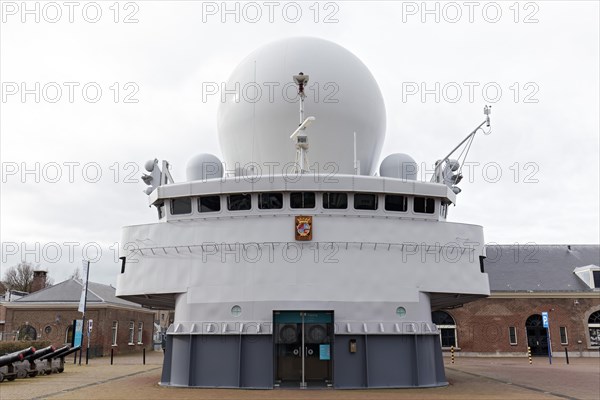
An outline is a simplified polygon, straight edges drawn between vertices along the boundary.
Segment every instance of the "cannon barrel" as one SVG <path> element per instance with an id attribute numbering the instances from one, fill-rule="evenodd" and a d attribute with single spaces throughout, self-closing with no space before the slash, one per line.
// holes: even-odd
<path id="1" fill-rule="evenodd" d="M 55 351 L 57 349 L 53 346 L 48 346 L 48 347 L 38 350 L 34 353 L 25 357 L 22 361 L 33 361 L 43 356 L 51 353 Z"/>
<path id="2" fill-rule="evenodd" d="M 22 361 L 24 357 L 21 353 L 11 353 L 13 354 L 3 355 L 5 356 L 0 356 L 0 367 L 1 367 L 20 361 Z"/>
<path id="3" fill-rule="evenodd" d="M 33 354 L 36 350 L 34 347 L 30 347 L 25 349 L 5 355 L 0 357 L 0 367 L 6 365 L 11 364 L 15 362 L 23 360 L 26 356 Z"/>
<path id="4" fill-rule="evenodd" d="M 70 349 L 65 352 L 58 355 L 58 357 L 62 358 L 67 356 L 68 355 L 81 349 L 81 346 L 77 346 L 75 347 Z"/>
<path id="5" fill-rule="evenodd" d="M 40 360 L 52 359 L 67 351 L 71 348 L 70 347 L 69 345 L 66 345 L 58 349 L 53 352 L 41 357 Z"/>

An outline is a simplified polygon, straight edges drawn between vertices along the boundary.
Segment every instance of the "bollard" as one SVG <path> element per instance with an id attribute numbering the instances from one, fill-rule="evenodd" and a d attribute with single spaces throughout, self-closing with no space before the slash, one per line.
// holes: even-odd
<path id="1" fill-rule="evenodd" d="M 455 360 L 454 355 L 454 346 L 451 346 L 451 362 L 453 365 Z"/>
<path id="2" fill-rule="evenodd" d="M 527 347 L 528 351 L 527 352 L 528 354 L 529 363 L 531 366 L 532 362 L 531 349 L 528 345 L 528 349 Z"/>
<path id="3" fill-rule="evenodd" d="M 568 351 L 566 347 L 563 349 L 565 350 L 566 362 L 568 364 L 569 364 L 569 360 Z"/>
<path id="4" fill-rule="evenodd" d="M 89 355 L 89 348 L 86 348 L 86 353 L 85 364 L 88 365 Z"/>
<path id="5" fill-rule="evenodd" d="M 111 354 L 110 361 L 110 365 L 113 365 L 113 361 L 114 349 L 111 348 Z"/>
<path id="6" fill-rule="evenodd" d="M 143 365 L 147 364 L 146 363 L 146 350 L 147 349 L 143 348 Z"/>

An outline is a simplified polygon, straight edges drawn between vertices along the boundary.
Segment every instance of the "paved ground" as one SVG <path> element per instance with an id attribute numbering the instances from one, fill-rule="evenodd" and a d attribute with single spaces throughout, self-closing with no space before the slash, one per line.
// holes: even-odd
<path id="1" fill-rule="evenodd" d="M 183 389 L 165 388 L 158 386 L 162 360 L 162 352 L 148 352 L 146 365 L 142 365 L 141 355 L 115 357 L 115 365 L 110 366 L 110 358 L 93 359 L 88 366 L 73 365 L 71 357 L 64 373 L 0 383 L 0 400 L 32 399 L 125 399 L 129 400 L 206 399 L 214 400 L 241 399 L 336 399 L 342 400 L 365 399 L 521 399 L 531 400 L 542 399 L 600 399 L 600 359 L 571 359 L 571 365 L 566 365 L 564 359 L 555 359 L 551 366 L 545 358 L 534 358 L 534 365 L 529 365 L 526 359 L 502 358 L 458 358 L 453 365 L 446 359 L 446 372 L 450 385 L 444 388 L 399 390 L 242 390 L 214 389 Z"/>

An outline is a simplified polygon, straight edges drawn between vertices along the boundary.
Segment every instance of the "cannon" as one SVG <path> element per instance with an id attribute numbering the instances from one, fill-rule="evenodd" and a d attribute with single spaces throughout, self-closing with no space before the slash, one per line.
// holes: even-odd
<path id="1" fill-rule="evenodd" d="M 45 355 L 40 358 L 40 361 L 42 361 L 50 359 L 50 360 L 71 349 L 72 348 L 68 345 L 66 345 L 50 353 Z"/>
<path id="2" fill-rule="evenodd" d="M 25 349 L 5 355 L 0 357 L 0 383 L 5 379 L 11 381 L 19 377 L 19 370 L 15 367 L 15 363 L 22 361 L 26 356 L 33 354 L 36 350 L 33 346 Z"/>
<path id="3" fill-rule="evenodd" d="M 38 371 L 44 374 L 49 374 L 55 372 L 62 373 L 64 370 L 64 358 L 68 355 L 73 353 L 81 349 L 81 346 L 77 346 L 72 348 L 67 345 L 55 351 L 44 356 L 39 359 Z"/>
<path id="4" fill-rule="evenodd" d="M 37 367 L 35 361 L 40 358 L 48 354 L 52 353 L 56 350 L 54 346 L 48 346 L 48 347 L 38 350 L 31 354 L 23 358 L 23 360 L 17 368 L 17 378 L 23 378 L 27 376 L 33 377 L 37 376 L 40 371 Z"/>

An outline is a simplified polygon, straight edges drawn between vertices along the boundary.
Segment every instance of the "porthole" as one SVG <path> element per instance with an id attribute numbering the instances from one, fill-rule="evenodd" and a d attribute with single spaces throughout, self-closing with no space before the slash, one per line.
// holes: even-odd
<path id="1" fill-rule="evenodd" d="M 47 334 L 47 335 L 51 333 L 52 331 L 52 327 L 49 325 L 45 327 L 44 330 L 45 334 Z"/>
<path id="2" fill-rule="evenodd" d="M 238 305 L 236 305 L 231 308 L 231 312 L 232 316 L 237 317 L 241 315 L 242 311 L 241 307 Z"/>
<path id="3" fill-rule="evenodd" d="M 403 307 L 398 307 L 397 306 L 396 313 L 399 318 L 404 318 L 406 314 L 406 309 Z"/>

